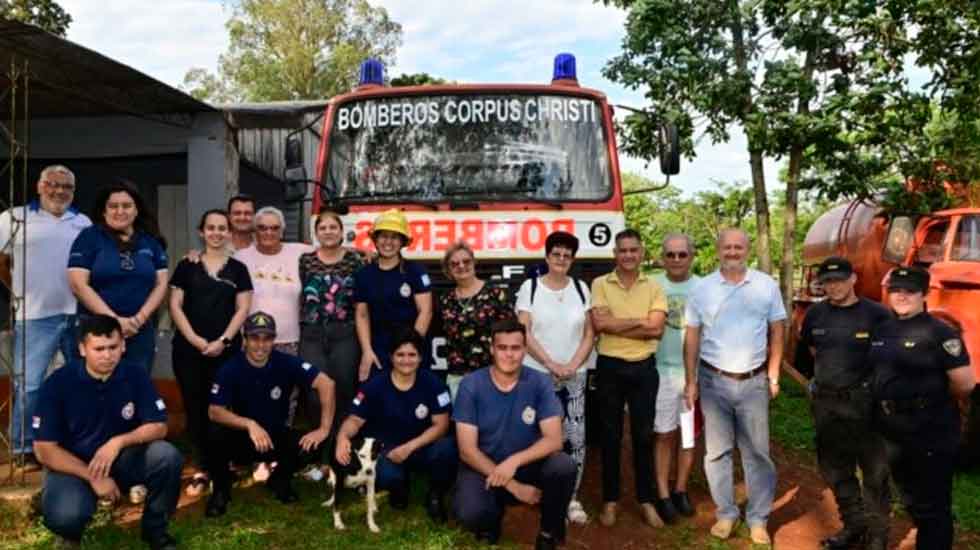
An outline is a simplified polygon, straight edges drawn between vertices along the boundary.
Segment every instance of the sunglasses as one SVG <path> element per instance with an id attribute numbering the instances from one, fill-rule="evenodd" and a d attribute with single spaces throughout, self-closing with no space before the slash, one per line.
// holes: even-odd
<path id="1" fill-rule="evenodd" d="M 449 261 L 449 265 L 451 269 L 461 269 L 469 267 L 473 264 L 473 259 L 464 259 L 462 260 Z"/>
<path id="2" fill-rule="evenodd" d="M 259 232 L 263 232 L 278 231 L 281 229 L 281 225 L 260 225 L 262 224 L 256 226 L 256 230 Z"/>
<path id="3" fill-rule="evenodd" d="M 665 252 L 664 254 L 665 258 L 670 259 L 686 259 L 689 257 L 689 253 L 685 251 L 680 252 Z"/>

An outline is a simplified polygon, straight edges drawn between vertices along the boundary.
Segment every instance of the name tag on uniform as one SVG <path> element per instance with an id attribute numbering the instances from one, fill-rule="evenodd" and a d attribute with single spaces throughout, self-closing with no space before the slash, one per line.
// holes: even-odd
<path id="1" fill-rule="evenodd" d="M 816 336 L 818 336 L 826 334 L 826 330 L 817 328 L 812 330 L 812 334 Z"/>

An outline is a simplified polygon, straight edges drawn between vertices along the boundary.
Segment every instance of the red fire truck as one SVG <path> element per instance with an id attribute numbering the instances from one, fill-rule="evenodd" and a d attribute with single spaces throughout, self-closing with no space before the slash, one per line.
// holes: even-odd
<path id="1" fill-rule="evenodd" d="M 438 264 L 446 248 L 458 240 L 466 241 L 477 253 L 479 277 L 516 288 L 527 276 L 530 266 L 543 263 L 546 235 L 559 229 L 573 233 L 581 240 L 575 275 L 587 281 L 612 269 L 613 236 L 626 225 L 612 107 L 602 92 L 578 86 L 574 55 L 560 53 L 555 59 L 551 84 L 457 84 L 392 87 L 384 85 L 384 69 L 378 60 L 362 63 L 358 88 L 330 100 L 325 113 L 314 183 L 313 214 L 326 204 L 344 215 L 347 243 L 364 250 L 372 247 L 369 232 L 377 213 L 395 207 L 405 211 L 413 237 L 405 256 L 425 263 L 437 287 L 447 285 Z M 677 135 L 673 128 L 666 124 L 661 132 L 661 169 L 668 175 L 678 173 Z M 435 368 L 444 368 L 438 320 L 432 330 Z M 302 166 L 299 143 L 287 143 L 287 167 Z"/>

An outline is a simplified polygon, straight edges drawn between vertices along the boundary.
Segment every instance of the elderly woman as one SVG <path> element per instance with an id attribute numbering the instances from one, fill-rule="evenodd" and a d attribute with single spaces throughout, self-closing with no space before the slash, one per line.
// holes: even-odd
<path id="1" fill-rule="evenodd" d="M 103 314 L 116 318 L 121 325 L 126 342 L 123 360 L 137 364 L 151 372 L 156 346 L 155 324 L 152 317 L 167 295 L 168 260 L 155 218 L 132 183 L 123 180 L 100 189 L 96 197 L 93 219 L 96 223 L 80 232 L 72 246 L 68 264 L 68 277 L 70 285 L 79 302 L 78 308 L 80 316 Z"/>
<path id="2" fill-rule="evenodd" d="M 254 244 L 235 253 L 234 257 L 248 268 L 254 289 L 250 312 L 265 311 L 275 319 L 277 327 L 275 349 L 295 356 L 299 356 L 300 326 L 300 299 L 302 287 L 299 269 L 299 259 L 301 255 L 313 250 L 311 246 L 303 243 L 284 243 L 285 219 L 281 210 L 268 206 L 259 209 L 254 215 L 255 240 Z"/>
<path id="3" fill-rule="evenodd" d="M 203 213 L 198 227 L 199 235 L 205 247 L 197 262 L 186 259 L 179 262 L 171 279 L 170 311 L 175 327 L 172 348 L 172 366 L 183 397 L 189 431 L 199 464 L 209 464 L 205 454 L 207 447 L 209 393 L 219 368 L 242 348 L 240 329 L 249 311 L 252 293 L 252 285 L 246 266 L 228 255 L 227 249 L 230 238 L 230 225 L 228 213 L 215 209 Z M 198 495 L 207 488 L 208 476 L 198 472 L 186 489 L 189 495 Z"/>
<path id="4" fill-rule="evenodd" d="M 588 368 L 595 365 L 594 332 L 589 317 L 591 298 L 587 284 L 568 275 L 580 243 L 571 233 L 558 231 L 549 235 L 545 243 L 547 274 L 525 281 L 519 289 L 516 306 L 519 321 L 526 326 L 528 354 L 524 361 L 527 366 L 550 375 L 555 383 L 555 388 L 563 407 L 563 428 L 565 444 L 578 467 L 576 493 L 584 473 L 585 447 L 585 391 Z M 587 516 L 579 500 L 573 495 L 568 511 L 568 520 L 577 523 L 587 523 Z"/>
<path id="5" fill-rule="evenodd" d="M 407 219 L 401 211 L 392 209 L 384 212 L 375 219 L 371 234 L 378 255 L 376 259 L 355 274 L 356 329 L 362 352 L 359 368 L 359 379 L 366 380 L 372 373 L 372 367 L 379 369 L 391 369 L 392 335 L 404 327 L 411 327 L 424 339 L 428 331 L 432 317 L 431 281 L 423 266 L 402 257 L 401 250 L 410 244 L 411 240 Z M 427 346 L 423 348 L 422 365 L 427 367 L 431 361 Z"/>
<path id="6" fill-rule="evenodd" d="M 366 264 L 365 258 L 360 252 L 343 247 L 343 225 L 339 214 L 329 210 L 321 210 L 314 222 L 315 233 L 319 246 L 315 251 L 303 254 L 299 260 L 299 273 L 302 286 L 301 342 L 300 351 L 303 358 L 321 369 L 335 382 L 336 404 L 335 424 L 339 424 L 345 416 L 352 400 L 357 382 L 360 353 L 354 323 L 354 273 Z"/>
<path id="7" fill-rule="evenodd" d="M 383 455 L 379 457 L 376 469 L 377 488 L 390 490 L 390 504 L 397 509 L 404 509 L 408 504 L 410 472 L 423 472 L 429 476 L 429 489 L 425 504 L 428 513 L 434 521 L 446 522 L 446 514 L 443 499 L 455 476 L 457 454 L 454 438 L 448 434 L 450 423 L 450 397 L 445 384 L 429 370 L 421 370 L 423 339 L 413 329 L 405 327 L 392 336 L 392 370 L 374 377 L 362 386 L 350 414 L 339 430 L 335 458 L 340 464 L 347 465 L 351 457 L 351 439 L 360 432 L 367 437 L 374 437 L 382 444 Z"/>
<path id="8" fill-rule="evenodd" d="M 454 397 L 460 381 L 464 375 L 491 364 L 490 350 L 491 344 L 489 326 L 496 321 L 514 318 L 513 306 L 507 289 L 503 287 L 493 287 L 477 277 L 474 251 L 465 243 L 461 241 L 451 246 L 446 252 L 442 260 L 442 268 L 447 277 L 455 283 L 455 287 L 442 294 L 439 301 L 442 324 L 445 331 L 448 369 L 447 382 Z"/>

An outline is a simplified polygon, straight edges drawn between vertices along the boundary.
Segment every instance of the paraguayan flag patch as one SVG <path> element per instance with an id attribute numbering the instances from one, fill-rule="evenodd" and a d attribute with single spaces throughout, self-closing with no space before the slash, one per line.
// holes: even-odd
<path id="1" fill-rule="evenodd" d="M 437 400 L 440 407 L 447 406 L 451 400 L 449 392 L 442 392 L 437 396 Z"/>
<path id="2" fill-rule="evenodd" d="M 39 416 L 33 416 L 32 419 L 32 428 L 35 429 L 39 429 L 41 425 L 41 417 Z"/>
<path id="3" fill-rule="evenodd" d="M 215 395 L 217 395 L 219 392 L 220 387 L 218 383 L 214 383 L 211 388 L 211 393 Z"/>

